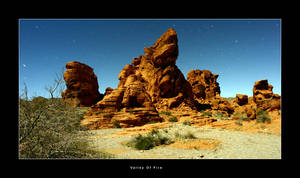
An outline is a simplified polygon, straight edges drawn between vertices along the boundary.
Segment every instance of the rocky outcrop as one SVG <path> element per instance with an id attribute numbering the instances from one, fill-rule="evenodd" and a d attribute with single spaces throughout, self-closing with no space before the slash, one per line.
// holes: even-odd
<path id="1" fill-rule="evenodd" d="M 219 83 L 215 80 L 217 80 L 218 76 L 217 74 L 212 74 L 211 71 L 207 70 L 202 70 L 196 69 L 198 70 L 192 70 L 188 72 L 187 77 L 187 81 L 191 84 L 194 95 L 199 99 L 209 99 L 215 97 L 216 95 L 220 95 L 220 90 Z"/>
<path id="2" fill-rule="evenodd" d="M 247 117 L 252 120 L 257 118 L 256 117 L 256 113 L 260 110 L 269 111 L 267 112 L 274 110 L 280 110 L 280 96 L 272 92 L 273 86 L 269 84 L 268 85 L 268 80 L 260 80 L 255 82 L 253 89 L 253 97 L 248 97 L 247 95 L 237 94 L 235 99 L 232 105 L 234 108 L 235 115 L 231 118 L 234 119 L 238 119 L 243 115 Z"/>
<path id="3" fill-rule="evenodd" d="M 228 115 L 229 116 L 234 112 L 234 108 L 231 103 L 226 100 L 226 99 L 221 97 L 218 95 L 213 98 L 209 100 L 210 104 L 211 104 L 211 108 L 214 110 L 222 111 Z"/>
<path id="4" fill-rule="evenodd" d="M 73 106 L 90 106 L 98 102 L 101 98 L 101 96 L 98 90 L 99 87 L 96 75 L 94 73 L 92 68 L 85 64 L 78 62 L 74 61 L 76 62 L 68 62 L 66 65 L 66 70 L 63 75 L 66 85 L 67 89 L 61 94 L 64 101 L 68 103 Z"/>
<path id="5" fill-rule="evenodd" d="M 119 83 L 117 89 L 109 89 L 102 100 L 93 106 L 91 110 L 87 115 L 93 115 L 98 112 L 116 112 L 110 118 L 111 120 L 117 120 L 122 123 L 124 127 L 143 124 L 150 121 L 162 121 L 158 114 L 157 110 L 169 109 L 174 108 L 179 106 L 193 110 L 197 110 L 197 103 L 193 98 L 192 89 L 189 83 L 185 79 L 183 75 L 176 65 L 176 61 L 178 54 L 177 35 L 174 29 L 168 29 L 154 44 L 153 46 L 144 48 L 145 54 L 133 59 L 132 63 L 125 66 L 119 73 Z M 130 117 L 126 117 L 129 121 L 125 121 L 124 118 L 115 117 L 122 112 L 127 112 L 129 111 L 132 113 Z M 138 112 L 131 111 L 136 108 Z M 101 123 L 101 118 L 97 120 Z"/>
<path id="6" fill-rule="evenodd" d="M 273 88 L 273 86 L 269 84 L 268 85 L 268 80 L 264 79 L 266 80 L 260 80 L 255 82 L 253 89 L 253 100 L 255 104 L 256 104 L 258 109 L 269 111 L 276 110 L 280 110 L 281 102 L 281 98 L 278 94 L 274 94 L 272 90 Z"/>
<path id="7" fill-rule="evenodd" d="M 240 94 L 236 94 L 235 102 L 239 105 L 242 106 L 246 104 L 248 104 L 248 96 L 246 95 Z"/>
<path id="8" fill-rule="evenodd" d="M 212 74 L 211 71 L 207 70 L 202 70 L 196 69 L 198 70 L 192 70 L 188 72 L 187 76 L 187 80 L 190 84 L 192 87 L 192 91 L 196 100 L 199 102 L 203 109 L 209 109 L 222 111 L 222 112 L 228 114 L 226 115 L 230 115 L 233 113 L 234 109 L 228 101 L 220 96 L 220 89 L 219 84 L 217 81 L 218 75 L 216 74 Z"/>

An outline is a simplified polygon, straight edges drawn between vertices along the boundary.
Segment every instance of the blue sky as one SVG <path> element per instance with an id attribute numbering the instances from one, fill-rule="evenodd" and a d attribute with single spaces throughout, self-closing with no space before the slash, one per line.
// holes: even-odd
<path id="1" fill-rule="evenodd" d="M 89 19 L 19 19 L 19 92 L 22 93 L 25 81 L 29 92 L 29 96 L 39 96 L 50 97 L 44 87 L 54 82 L 55 74 L 61 72 L 67 62 L 72 61 L 82 62 L 92 67 L 98 79 L 100 93 L 104 93 L 106 87 L 116 88 L 119 82 L 118 77 L 120 71 L 136 57 L 144 54 L 144 47 L 152 46 L 155 42 L 167 29 L 172 27 L 176 30 L 178 37 L 179 54 L 176 64 L 185 76 L 191 69 L 209 70 L 219 75 L 218 81 L 220 85 L 222 97 L 233 97 L 237 94 L 246 94 L 251 97 L 254 83 L 258 80 L 267 79 L 273 87 L 273 93 L 281 94 L 281 19 Z"/>

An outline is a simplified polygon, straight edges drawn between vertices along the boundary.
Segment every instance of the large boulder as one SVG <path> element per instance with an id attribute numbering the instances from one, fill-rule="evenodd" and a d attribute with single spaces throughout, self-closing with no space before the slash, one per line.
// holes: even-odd
<path id="1" fill-rule="evenodd" d="M 219 84 L 217 81 L 218 75 L 216 74 L 212 74 L 211 71 L 207 70 L 202 70 L 196 69 L 198 70 L 192 70 L 188 72 L 187 77 L 187 81 L 191 84 L 193 92 L 198 99 L 209 99 L 215 97 L 218 93 L 220 96 L 220 89 Z"/>
<path id="2" fill-rule="evenodd" d="M 236 94 L 235 102 L 239 105 L 242 106 L 248 104 L 248 96 L 246 95 L 240 94 Z"/>
<path id="3" fill-rule="evenodd" d="M 66 70 L 63 75 L 66 85 L 67 89 L 61 94 L 64 101 L 68 103 L 73 106 L 90 106 L 98 102 L 101 98 L 101 96 L 98 90 L 99 87 L 98 84 L 97 78 L 93 71 L 93 69 L 87 65 L 79 62 L 73 61 L 75 62 L 68 62 L 66 65 Z"/>
<path id="4" fill-rule="evenodd" d="M 278 94 L 274 94 L 272 90 L 273 88 L 274 87 L 270 84 L 268 84 L 268 80 L 264 79 L 265 80 L 260 80 L 255 82 L 253 89 L 253 100 L 255 104 L 256 104 L 258 109 L 269 111 L 274 110 L 280 110 L 281 102 L 281 98 Z"/>

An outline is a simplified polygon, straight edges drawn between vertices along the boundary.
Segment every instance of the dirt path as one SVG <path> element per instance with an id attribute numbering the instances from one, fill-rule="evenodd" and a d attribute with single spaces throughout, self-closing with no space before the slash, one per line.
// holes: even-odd
<path id="1" fill-rule="evenodd" d="M 189 132 L 198 138 L 196 139 L 186 141 L 176 142 L 174 144 L 155 147 L 153 149 L 140 151 L 124 145 L 124 143 L 135 137 L 137 133 L 125 134 L 128 129 L 120 128 L 122 129 L 108 129 L 88 131 L 89 135 L 84 138 L 88 139 L 91 147 L 96 150 L 108 152 L 115 155 L 116 158 L 121 159 L 199 159 L 281 159 L 281 136 L 261 133 L 248 133 L 239 131 L 205 127 L 205 126 L 199 128 L 197 127 L 189 126 L 178 123 L 173 123 L 163 128 L 159 129 L 160 133 L 166 134 L 169 136 L 174 136 L 176 132 L 181 134 Z"/>

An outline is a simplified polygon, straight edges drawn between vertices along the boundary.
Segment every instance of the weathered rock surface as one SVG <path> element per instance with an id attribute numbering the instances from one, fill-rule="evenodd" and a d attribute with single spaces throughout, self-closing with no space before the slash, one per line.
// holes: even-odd
<path id="1" fill-rule="evenodd" d="M 195 99 L 199 102 L 203 109 L 209 109 L 222 111 L 228 115 L 230 115 L 233 113 L 234 109 L 228 101 L 220 96 L 220 89 L 219 84 L 217 81 L 218 75 L 216 74 L 212 74 L 211 71 L 207 70 L 202 70 L 196 69 L 198 70 L 192 70 L 188 72 L 187 76 L 187 80 L 190 84 L 192 87 L 192 89 Z"/>
<path id="2" fill-rule="evenodd" d="M 116 112 L 110 117 L 111 121 L 116 120 L 123 124 L 122 127 L 127 127 L 137 125 L 144 124 L 150 121 L 162 121 L 157 112 L 159 110 L 169 109 L 177 107 L 193 110 L 197 110 L 197 103 L 193 98 L 192 88 L 176 65 L 176 61 L 178 54 L 177 35 L 174 29 L 168 29 L 154 44 L 153 46 L 144 48 L 146 54 L 133 59 L 132 63 L 125 66 L 119 73 L 119 83 L 117 89 L 111 90 L 110 88 L 102 100 L 93 106 L 89 114 L 92 115 L 97 112 Z M 122 112 L 127 112 L 131 108 L 138 108 L 138 112 L 133 112 L 132 116 L 122 118 L 116 116 Z"/>
<path id="3" fill-rule="evenodd" d="M 268 80 L 264 79 L 266 80 L 260 80 L 255 82 L 253 89 L 253 100 L 256 104 L 258 109 L 269 111 L 276 110 L 280 110 L 281 101 L 281 97 L 278 95 L 273 93 L 272 88 L 273 90 L 273 86 L 269 84 L 268 85 Z"/>
<path id="4" fill-rule="evenodd" d="M 236 94 L 236 98 L 235 101 L 238 105 L 242 106 L 246 104 L 248 104 L 248 96 L 246 95 L 240 94 Z"/>
<path id="5" fill-rule="evenodd" d="M 94 104 L 100 100 L 101 96 L 98 90 L 99 87 L 98 84 L 97 78 L 93 71 L 93 69 L 87 65 L 79 62 L 73 61 L 75 62 L 68 62 L 66 65 L 66 70 L 63 75 L 67 88 L 61 95 L 62 95 L 63 100 L 73 106 L 90 106 Z"/>
<path id="6" fill-rule="evenodd" d="M 213 110 L 223 111 L 224 112 L 229 116 L 234 112 L 234 108 L 231 103 L 227 101 L 227 100 L 223 98 L 218 95 L 216 96 L 210 100 L 211 106 Z"/>
<path id="7" fill-rule="evenodd" d="M 196 69 L 198 70 L 192 70 L 188 72 L 187 77 L 187 81 L 191 84 L 193 92 L 198 99 L 209 99 L 215 97 L 217 94 L 220 95 L 220 90 L 219 83 L 215 80 L 217 80 L 218 76 L 217 74 L 212 74 L 211 71 L 207 70 L 202 70 Z"/>
<path id="8" fill-rule="evenodd" d="M 275 110 L 280 110 L 280 96 L 272 93 L 273 86 L 269 84 L 267 80 L 260 80 L 256 82 L 255 83 L 253 89 L 253 97 L 248 97 L 247 95 L 237 94 L 235 99 L 232 105 L 234 108 L 234 112 L 238 115 L 231 118 L 235 119 L 233 118 L 239 119 L 241 115 L 242 114 L 243 114 L 252 120 L 256 119 L 256 115 L 257 111 L 262 110 L 270 112 L 270 111 Z"/>

